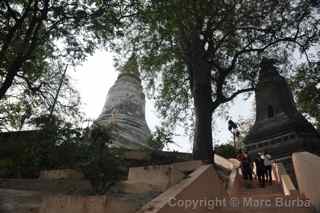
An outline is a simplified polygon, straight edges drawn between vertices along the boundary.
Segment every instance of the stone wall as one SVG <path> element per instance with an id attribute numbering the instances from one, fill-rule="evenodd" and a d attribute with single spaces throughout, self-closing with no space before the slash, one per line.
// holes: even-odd
<path id="1" fill-rule="evenodd" d="M 27 159 L 31 155 L 30 148 L 31 147 L 38 143 L 44 142 L 46 139 L 44 134 L 39 130 L 32 130 L 28 131 L 0 132 L 0 178 L 15 177 L 19 177 L 34 178 L 39 176 L 39 171 L 37 171 L 33 168 L 27 166 L 29 162 L 23 159 Z M 17 162 L 24 165 L 24 168 L 17 164 Z"/>
<path id="2" fill-rule="evenodd" d="M 83 179 L 84 177 L 84 175 L 80 172 L 76 170 L 70 169 L 62 169 L 58 170 L 48 170 L 42 171 L 41 170 L 39 179 L 46 179 L 50 180 L 55 179 Z"/>
<path id="3" fill-rule="evenodd" d="M 10 155 L 13 151 L 19 147 L 27 146 L 27 145 L 44 140 L 45 140 L 44 136 L 40 130 L 31 130 L 29 131 L 21 131 L 5 132 L 1 132 L 0 135 L 0 150 L 1 158 L 3 158 Z"/>
<path id="4" fill-rule="evenodd" d="M 135 206 L 125 200 L 119 198 L 115 198 L 104 196 L 68 196 L 62 195 L 60 196 L 51 196 L 44 198 L 40 209 L 39 213 L 100 213 L 104 212 L 117 213 L 135 213 Z"/>

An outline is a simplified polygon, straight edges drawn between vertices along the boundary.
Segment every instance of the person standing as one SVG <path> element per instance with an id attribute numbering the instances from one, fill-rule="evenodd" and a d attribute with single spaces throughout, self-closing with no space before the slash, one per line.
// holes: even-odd
<path id="1" fill-rule="evenodd" d="M 270 184 L 272 184 L 272 160 L 271 155 L 267 152 L 265 152 L 264 157 L 265 174 L 266 183 L 267 181 Z"/>
<path id="2" fill-rule="evenodd" d="M 252 164 L 250 156 L 246 153 L 244 153 L 244 158 L 241 163 L 242 165 L 242 166 L 244 173 L 243 175 L 245 180 L 252 180 Z"/>
<path id="3" fill-rule="evenodd" d="M 246 176 L 243 165 L 243 161 L 245 158 L 244 152 L 240 149 L 236 158 L 239 160 L 240 164 L 241 171 L 243 178 Z"/>
<path id="4" fill-rule="evenodd" d="M 264 161 L 264 157 L 262 153 L 258 153 L 257 158 L 255 160 L 256 169 L 256 173 L 258 178 L 259 184 L 261 187 L 265 187 L 265 170 Z"/>

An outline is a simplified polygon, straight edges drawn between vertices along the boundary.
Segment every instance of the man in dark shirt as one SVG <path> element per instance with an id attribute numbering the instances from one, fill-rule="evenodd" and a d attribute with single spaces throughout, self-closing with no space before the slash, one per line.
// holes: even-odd
<path id="1" fill-rule="evenodd" d="M 240 161 L 241 165 L 241 170 L 244 180 L 252 180 L 252 162 L 250 158 L 246 152 L 240 149 L 237 158 Z"/>
<path id="2" fill-rule="evenodd" d="M 258 153 L 258 155 L 256 159 L 255 160 L 256 169 L 256 173 L 258 177 L 258 180 L 261 187 L 265 187 L 265 172 L 264 157 L 262 153 Z"/>
<path id="3" fill-rule="evenodd" d="M 250 158 L 247 153 L 244 154 L 244 158 L 242 162 L 241 161 L 244 173 L 244 179 L 247 180 L 247 179 L 252 180 L 252 162 Z"/>

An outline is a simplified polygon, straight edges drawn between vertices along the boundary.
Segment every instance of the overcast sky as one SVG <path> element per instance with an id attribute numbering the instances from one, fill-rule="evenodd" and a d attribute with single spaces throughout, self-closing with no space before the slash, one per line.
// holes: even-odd
<path id="1" fill-rule="evenodd" d="M 112 54 L 101 50 L 96 52 L 93 56 L 90 56 L 86 62 L 81 66 L 79 66 L 72 70 L 68 70 L 68 74 L 71 75 L 74 80 L 74 85 L 80 92 L 82 103 L 82 110 L 88 118 L 95 120 L 98 117 L 102 110 L 108 90 L 113 85 L 117 78 L 118 73 L 113 66 Z M 252 116 L 253 104 L 253 97 L 246 101 L 244 101 L 242 96 L 235 100 L 231 107 L 228 111 L 231 117 L 235 121 Z M 232 135 L 227 129 L 227 122 L 225 118 L 218 118 L 214 117 L 216 124 L 213 133 L 214 140 L 220 143 L 225 143 L 232 139 Z M 184 152 L 192 152 L 192 143 L 187 136 L 185 136 L 182 129 L 178 128 L 174 133 L 179 136 L 173 137 L 176 144 L 169 147 L 169 150 L 174 150 Z M 157 113 L 151 100 L 146 100 L 146 119 L 150 129 L 153 131 L 155 127 L 160 124 L 159 114 Z"/>

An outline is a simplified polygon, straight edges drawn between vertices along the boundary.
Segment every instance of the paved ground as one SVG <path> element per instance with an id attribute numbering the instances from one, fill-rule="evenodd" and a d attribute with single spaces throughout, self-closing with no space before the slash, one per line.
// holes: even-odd
<path id="1" fill-rule="evenodd" d="M 70 194 L 87 194 L 91 191 L 91 187 L 89 181 L 84 180 L 62 179 L 54 180 L 32 179 L 0 179 L 0 188 L 5 189 L 10 189 L 26 191 L 35 191 L 55 193 Z"/>

